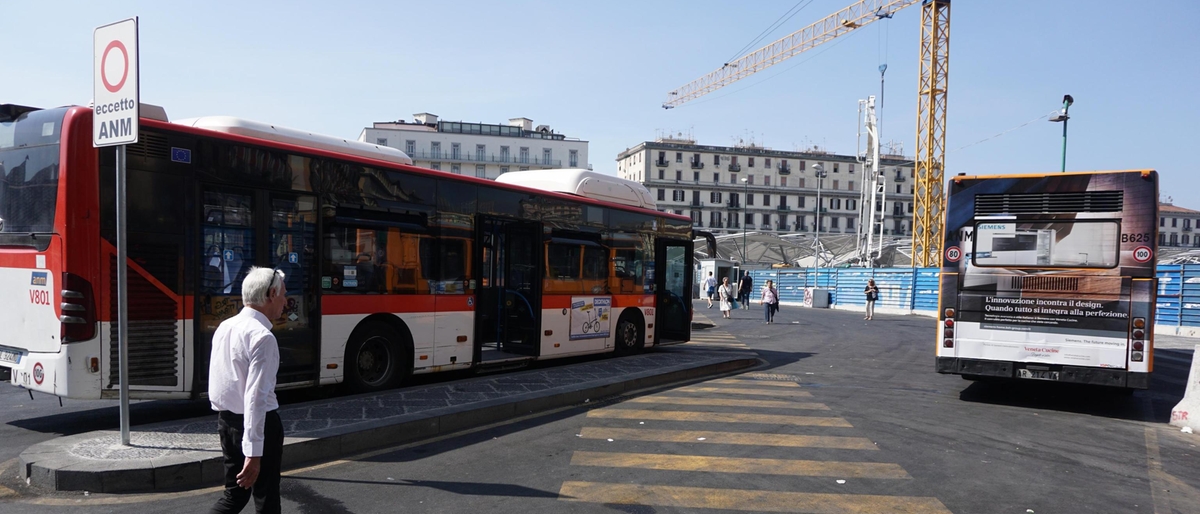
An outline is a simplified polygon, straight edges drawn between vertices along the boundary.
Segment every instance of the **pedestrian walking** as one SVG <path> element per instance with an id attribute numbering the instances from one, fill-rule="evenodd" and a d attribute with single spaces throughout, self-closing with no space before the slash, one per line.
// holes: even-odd
<path id="1" fill-rule="evenodd" d="M 732 303 L 735 299 L 735 292 L 734 288 L 730 282 L 728 277 L 723 277 L 721 286 L 718 289 L 720 309 L 724 318 L 731 318 Z"/>
<path id="2" fill-rule="evenodd" d="M 870 320 L 873 318 L 875 302 L 878 298 L 879 291 L 874 280 L 869 278 L 867 284 L 864 290 L 866 301 L 866 307 L 864 320 Z"/>
<path id="3" fill-rule="evenodd" d="M 766 280 L 761 295 L 761 302 L 764 307 L 765 320 L 767 324 L 772 324 L 774 316 L 778 309 L 778 292 L 772 280 Z"/>
<path id="4" fill-rule="evenodd" d="M 701 287 L 705 292 L 709 310 L 713 307 L 713 301 L 717 284 L 712 272 L 710 270 L 708 277 L 703 282 Z"/>
<path id="5" fill-rule="evenodd" d="M 739 283 L 739 301 L 743 309 L 749 309 L 750 299 L 753 288 L 753 279 L 750 275 L 749 271 L 744 271 Z"/>
<path id="6" fill-rule="evenodd" d="M 225 479 L 224 494 L 209 511 L 214 514 L 240 512 L 253 496 L 257 513 L 277 513 L 281 511 L 280 476 L 284 434 L 275 391 L 280 355 L 276 337 L 271 333 L 272 320 L 280 317 L 287 302 L 283 272 L 265 268 L 253 267 L 242 282 L 242 299 L 245 306 L 237 315 L 221 323 L 213 335 L 210 361 L 208 394 L 212 409 L 218 412 L 218 428 L 224 461 Z"/>

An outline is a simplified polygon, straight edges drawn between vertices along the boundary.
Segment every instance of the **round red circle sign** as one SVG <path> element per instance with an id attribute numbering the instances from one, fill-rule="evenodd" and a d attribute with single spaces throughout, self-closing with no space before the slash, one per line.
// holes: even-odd
<path id="1" fill-rule="evenodd" d="M 110 93 L 117 93 L 124 85 L 128 76 L 129 66 L 129 57 L 126 49 L 122 42 L 118 40 L 114 40 L 108 44 L 102 56 L 101 63 L 101 77 L 105 87 Z M 120 79 L 115 85 L 110 82 L 107 75 L 107 60 L 113 48 L 121 51 L 123 62 L 122 73 Z"/>
<path id="2" fill-rule="evenodd" d="M 947 248 L 945 252 L 946 259 L 951 262 L 956 262 L 961 259 L 962 255 L 961 249 L 956 246 L 952 246 Z"/>
<path id="3" fill-rule="evenodd" d="M 1133 252 L 1133 259 L 1139 263 L 1146 263 L 1150 261 L 1153 257 L 1153 251 L 1147 246 L 1138 246 Z"/>
<path id="4" fill-rule="evenodd" d="M 36 363 L 33 369 L 33 379 L 37 385 L 41 385 L 44 380 L 44 370 L 42 364 L 40 363 Z"/>

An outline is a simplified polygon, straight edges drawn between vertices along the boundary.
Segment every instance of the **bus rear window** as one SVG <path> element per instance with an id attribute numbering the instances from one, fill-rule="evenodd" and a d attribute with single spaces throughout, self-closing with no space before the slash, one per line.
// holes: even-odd
<path id="1" fill-rule="evenodd" d="M 56 109 L 48 111 L 36 111 L 25 113 L 12 120 L 0 118 L 0 233 L 48 233 L 53 231 L 59 175 L 59 136 L 64 110 Z"/>
<path id="2" fill-rule="evenodd" d="M 1112 268 L 1117 266 L 1119 254 L 1120 226 L 1116 221 L 1073 220 L 1054 222 L 1027 222 L 993 221 L 976 223 L 974 234 L 975 241 L 972 261 L 975 266 L 986 267 L 1058 267 L 1081 268 Z"/>

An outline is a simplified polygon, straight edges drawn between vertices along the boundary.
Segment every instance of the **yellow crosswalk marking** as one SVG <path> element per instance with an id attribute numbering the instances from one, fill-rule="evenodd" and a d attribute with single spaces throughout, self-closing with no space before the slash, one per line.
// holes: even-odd
<path id="1" fill-rule="evenodd" d="M 591 418 L 702 422 L 775 424 L 798 426 L 844 427 L 851 428 L 852 424 L 841 418 L 833 417 L 798 416 L 771 414 L 730 413 L 682 411 L 661 411 L 615 408 L 603 408 L 589 411 L 587 416 Z"/>
<path id="2" fill-rule="evenodd" d="M 648 454 L 644 453 L 614 453 L 575 451 L 570 465 L 681 471 L 698 471 L 724 473 L 736 473 L 874 479 L 911 479 L 910 475 L 898 464 L 886 463 L 822 461 L 754 458 L 735 458 L 687 455 Z"/>
<path id="3" fill-rule="evenodd" d="M 685 508 L 699 508 L 744 511 L 777 512 L 819 514 L 857 514 L 880 513 L 925 514 L 945 514 L 950 512 L 940 501 L 931 497 L 808 493 L 650 485 L 614 484 L 568 481 L 560 489 L 560 500 L 613 504 L 627 504 Z"/>
<path id="4" fill-rule="evenodd" d="M 763 389 L 751 388 L 727 387 L 714 387 L 690 386 L 677 389 L 675 391 L 699 393 L 716 393 L 731 394 L 752 395 L 806 397 L 811 397 L 811 393 L 806 391 L 786 390 L 779 388 L 772 389 L 768 388 Z"/>
<path id="5" fill-rule="evenodd" d="M 779 408 L 788 409 L 817 410 L 829 410 L 828 406 L 820 403 L 806 402 L 797 402 L 769 400 L 727 399 L 684 397 L 674 396 L 655 395 L 628 399 L 623 403 L 637 403 L 677 405 L 712 406 L 747 407 Z"/>
<path id="6" fill-rule="evenodd" d="M 744 386 L 757 387 L 761 386 L 768 387 L 799 388 L 799 384 L 795 382 L 781 381 L 753 380 L 737 379 L 728 378 L 726 379 L 717 379 L 704 382 L 706 384 L 724 384 Z"/>
<path id="7" fill-rule="evenodd" d="M 580 432 L 581 437 L 587 439 L 608 439 L 651 442 L 769 446 L 856 450 L 878 450 L 877 446 L 868 439 L 863 437 L 774 434 L 686 430 L 670 430 L 585 427 Z"/>

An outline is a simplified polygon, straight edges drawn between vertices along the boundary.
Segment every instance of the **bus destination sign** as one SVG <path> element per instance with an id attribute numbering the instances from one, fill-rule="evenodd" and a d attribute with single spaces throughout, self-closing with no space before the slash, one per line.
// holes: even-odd
<path id="1" fill-rule="evenodd" d="M 94 32 L 94 101 L 93 147 L 102 147 L 137 143 L 140 110 L 138 64 L 138 20 L 136 17 L 96 28 Z"/>

